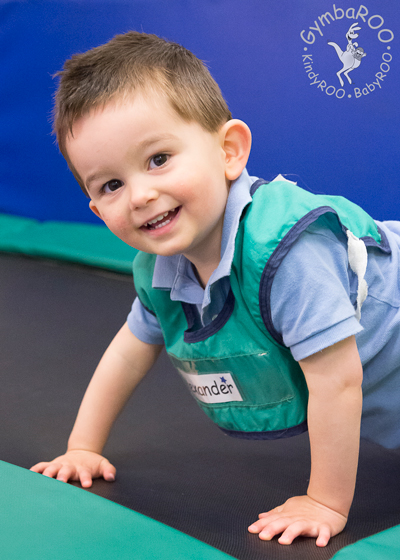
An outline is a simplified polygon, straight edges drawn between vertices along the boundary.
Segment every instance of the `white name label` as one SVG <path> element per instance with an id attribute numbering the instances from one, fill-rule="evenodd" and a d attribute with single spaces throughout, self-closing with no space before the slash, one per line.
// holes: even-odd
<path id="1" fill-rule="evenodd" d="M 188 373 L 178 370 L 187 383 L 192 394 L 199 400 L 206 403 L 220 403 L 236 401 L 243 401 L 238 389 L 230 373 L 208 374 L 200 375 Z"/>

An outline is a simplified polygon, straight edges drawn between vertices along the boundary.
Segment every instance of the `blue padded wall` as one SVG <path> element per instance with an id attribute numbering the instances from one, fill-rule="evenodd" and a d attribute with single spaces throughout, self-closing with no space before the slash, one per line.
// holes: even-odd
<path id="1" fill-rule="evenodd" d="M 363 4 L 349 0 L 326 1 L 322 0 L 175 0 L 134 0 L 4 1 L 0 2 L 0 112 L 0 212 L 44 220 L 97 222 L 54 143 L 51 133 L 50 116 L 55 83 L 52 77 L 67 57 L 107 41 L 114 35 L 132 29 L 155 33 L 183 44 L 206 62 L 221 88 L 235 117 L 247 121 L 253 133 L 253 148 L 248 167 L 251 174 L 269 178 L 279 173 L 297 173 L 312 191 L 344 195 L 361 205 L 377 219 L 399 219 L 398 172 L 400 134 L 399 102 L 400 78 L 399 44 L 400 3 L 393 0 L 364 0 Z M 330 41 L 346 51 L 348 30 L 356 21 L 360 29 L 356 41 L 366 54 L 349 75 L 354 83 L 350 84 L 343 74 L 343 88 L 336 73 L 344 66 Z"/>

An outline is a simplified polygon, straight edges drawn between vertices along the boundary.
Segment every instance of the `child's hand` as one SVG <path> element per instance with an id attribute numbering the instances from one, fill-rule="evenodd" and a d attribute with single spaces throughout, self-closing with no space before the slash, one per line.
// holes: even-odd
<path id="1" fill-rule="evenodd" d="M 92 479 L 102 477 L 108 481 L 115 481 L 116 468 L 110 464 L 108 460 L 102 456 L 93 452 L 82 450 L 72 450 L 50 462 L 42 462 L 33 466 L 30 470 L 64 482 L 73 481 L 80 481 L 83 488 L 89 488 L 92 484 Z"/>
<path id="2" fill-rule="evenodd" d="M 250 533 L 259 533 L 259 538 L 263 540 L 270 540 L 276 535 L 282 533 L 281 537 L 278 539 L 278 543 L 287 545 L 292 543 L 295 538 L 299 536 L 316 537 L 316 545 L 322 547 L 327 545 L 331 537 L 341 532 L 344 528 L 347 521 L 347 517 L 314 500 L 307 495 L 290 498 L 282 505 L 268 512 L 259 514 L 260 519 L 253 524 L 248 529 Z"/>

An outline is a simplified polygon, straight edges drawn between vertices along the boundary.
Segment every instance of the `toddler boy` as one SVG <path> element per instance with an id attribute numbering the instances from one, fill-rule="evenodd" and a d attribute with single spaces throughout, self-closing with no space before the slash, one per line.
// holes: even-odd
<path id="1" fill-rule="evenodd" d="M 267 540 L 280 533 L 279 543 L 289 544 L 299 535 L 314 537 L 321 547 L 345 527 L 354 492 L 362 415 L 362 435 L 389 447 L 400 447 L 398 392 L 399 304 L 399 265 L 400 225 L 395 222 L 378 224 L 358 207 L 341 197 L 316 196 L 279 177 L 268 184 L 245 171 L 252 138 L 246 123 L 233 119 L 218 87 L 203 64 L 185 48 L 151 35 L 131 32 L 65 62 L 56 98 L 55 129 L 59 146 L 83 191 L 90 197 L 89 207 L 118 237 L 139 251 L 133 265 L 137 296 L 127 320 L 103 356 L 87 390 L 70 437 L 66 454 L 51 461 L 35 465 L 32 470 L 63 481 L 78 480 L 87 488 L 97 476 L 113 481 L 116 470 L 101 454 L 111 426 L 136 386 L 154 363 L 163 345 L 204 412 L 230 436 L 263 439 L 286 437 L 309 429 L 312 463 L 308 495 L 291 498 L 274 510 L 261 514 L 249 530 Z"/>

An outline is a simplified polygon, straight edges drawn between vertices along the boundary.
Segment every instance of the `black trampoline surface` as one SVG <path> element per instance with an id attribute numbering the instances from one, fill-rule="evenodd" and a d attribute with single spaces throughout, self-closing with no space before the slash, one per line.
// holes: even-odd
<path id="1" fill-rule="evenodd" d="M 362 442 L 356 495 L 347 528 L 323 549 L 317 548 L 311 539 L 298 539 L 289 548 L 279 545 L 276 539 L 265 543 L 247 532 L 247 526 L 257 519 L 258 514 L 280 504 L 289 497 L 306 492 L 310 462 L 307 433 L 294 438 L 269 442 L 236 440 L 225 435 L 201 412 L 164 354 L 140 385 L 115 425 L 104 453 L 117 468 L 117 480 L 112 484 L 98 479 L 89 491 L 151 517 L 209 544 L 241 560 L 293 559 L 298 560 L 329 559 L 341 548 L 360 539 L 400 523 L 400 452 L 387 450 L 368 442 Z M 100 357 L 113 336 L 125 320 L 135 295 L 131 278 L 84 267 L 3 254 L 0 258 L 0 330 L 1 334 L 0 459 L 27 468 L 40 461 L 50 460 L 63 452 L 83 394 Z"/>

